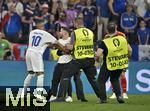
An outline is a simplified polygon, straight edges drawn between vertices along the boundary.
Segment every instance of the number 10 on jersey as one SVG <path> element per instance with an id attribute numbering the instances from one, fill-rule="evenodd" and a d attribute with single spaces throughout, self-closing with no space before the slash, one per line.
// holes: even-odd
<path id="1" fill-rule="evenodd" d="M 32 46 L 38 46 L 41 40 L 41 37 L 39 36 L 33 36 L 32 39 Z"/>

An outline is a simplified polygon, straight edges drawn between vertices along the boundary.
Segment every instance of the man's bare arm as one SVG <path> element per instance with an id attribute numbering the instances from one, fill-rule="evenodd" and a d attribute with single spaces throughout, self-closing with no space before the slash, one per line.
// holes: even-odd
<path id="1" fill-rule="evenodd" d="M 129 59 L 131 57 L 132 53 L 132 49 L 130 45 L 128 43 L 128 51 Z"/>

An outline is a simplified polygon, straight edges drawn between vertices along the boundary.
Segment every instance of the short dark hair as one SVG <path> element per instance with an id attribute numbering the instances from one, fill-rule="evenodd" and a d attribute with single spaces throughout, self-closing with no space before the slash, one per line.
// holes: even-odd
<path id="1" fill-rule="evenodd" d="M 44 19 L 40 20 L 36 20 L 35 23 L 37 25 L 41 24 L 45 24 L 45 23 Z"/>
<path id="2" fill-rule="evenodd" d="M 61 27 L 62 29 L 69 33 L 69 36 L 71 34 L 71 30 L 69 28 L 65 27 Z"/>
<path id="3" fill-rule="evenodd" d="M 114 22 L 109 22 L 107 26 L 108 33 L 115 33 L 116 29 L 116 23 Z"/>

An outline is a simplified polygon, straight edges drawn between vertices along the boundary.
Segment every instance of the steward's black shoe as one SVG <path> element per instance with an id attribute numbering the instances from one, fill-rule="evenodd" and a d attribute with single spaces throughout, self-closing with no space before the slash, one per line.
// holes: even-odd
<path id="1" fill-rule="evenodd" d="M 107 102 L 107 100 L 100 100 L 100 104 L 108 103 Z"/>
<path id="2" fill-rule="evenodd" d="M 51 102 L 65 102 L 65 98 L 64 97 L 60 97 L 58 98 Z"/>
<path id="3" fill-rule="evenodd" d="M 84 98 L 85 99 L 80 99 L 81 102 L 88 102 L 88 100 Z"/>
<path id="4" fill-rule="evenodd" d="M 117 101 L 121 104 L 125 102 L 122 96 L 118 96 L 117 99 Z"/>

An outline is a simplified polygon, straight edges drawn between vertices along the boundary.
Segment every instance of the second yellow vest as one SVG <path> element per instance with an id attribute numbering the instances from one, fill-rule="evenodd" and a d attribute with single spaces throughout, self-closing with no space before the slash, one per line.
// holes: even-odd
<path id="1" fill-rule="evenodd" d="M 121 36 L 116 36 L 116 37 L 105 39 L 103 40 L 108 50 L 108 55 L 107 53 L 106 60 L 107 68 L 110 70 L 114 70 L 127 68 L 128 66 L 128 44 L 125 38 Z"/>

